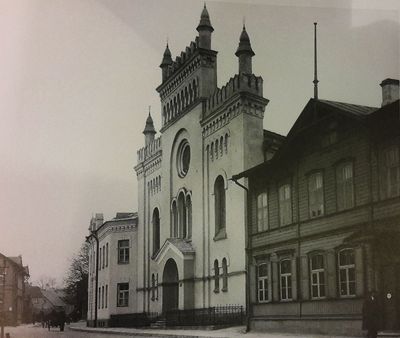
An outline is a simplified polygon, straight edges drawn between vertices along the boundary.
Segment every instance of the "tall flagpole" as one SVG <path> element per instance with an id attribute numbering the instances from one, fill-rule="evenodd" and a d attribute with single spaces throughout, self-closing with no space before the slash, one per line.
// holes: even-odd
<path id="1" fill-rule="evenodd" d="M 314 87 L 314 99 L 318 100 L 318 82 L 319 82 L 317 78 L 317 22 L 314 22 L 314 81 L 313 79 Z"/>

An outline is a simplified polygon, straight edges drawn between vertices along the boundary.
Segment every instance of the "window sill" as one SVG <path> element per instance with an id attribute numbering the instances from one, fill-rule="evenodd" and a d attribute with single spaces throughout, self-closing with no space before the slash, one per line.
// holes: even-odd
<path id="1" fill-rule="evenodd" d="M 218 289 L 214 289 L 213 292 L 216 293 L 216 294 L 220 292 L 220 290 Z"/>
<path id="2" fill-rule="evenodd" d="M 222 240 L 227 238 L 227 236 L 225 228 L 223 229 L 222 229 L 214 236 L 213 240 L 215 241 Z"/>
<path id="3" fill-rule="evenodd" d="M 125 265 L 129 264 L 129 260 L 128 262 L 118 262 L 119 265 Z"/>
<path id="4" fill-rule="evenodd" d="M 228 288 L 222 288 L 221 291 L 224 292 L 228 292 Z"/>

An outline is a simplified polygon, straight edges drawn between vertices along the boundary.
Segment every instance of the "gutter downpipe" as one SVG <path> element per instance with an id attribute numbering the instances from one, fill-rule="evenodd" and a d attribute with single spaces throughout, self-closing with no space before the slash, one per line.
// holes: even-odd
<path id="1" fill-rule="evenodd" d="M 250 331 L 251 306 L 249 288 L 250 290 L 250 285 L 249 262 L 249 250 L 250 244 L 248 232 L 249 216 L 248 212 L 249 206 L 248 208 L 249 202 L 249 188 L 237 181 L 239 179 L 234 176 L 230 180 L 240 187 L 245 190 L 246 194 L 245 213 L 245 259 L 246 281 L 245 295 L 246 303 L 246 332 Z"/>
<path id="2" fill-rule="evenodd" d="M 99 240 L 97 236 L 97 232 L 96 230 L 92 231 L 90 235 L 85 238 L 88 243 L 90 238 L 94 238 L 96 242 L 96 260 L 95 279 L 95 312 L 94 325 L 95 329 L 97 327 L 98 311 L 98 275 L 99 255 Z"/>

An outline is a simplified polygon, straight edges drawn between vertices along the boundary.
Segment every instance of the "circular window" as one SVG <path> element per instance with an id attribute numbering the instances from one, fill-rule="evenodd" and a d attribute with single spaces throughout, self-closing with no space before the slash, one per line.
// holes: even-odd
<path id="1" fill-rule="evenodd" d="M 190 148 L 189 144 L 187 140 L 183 140 L 180 145 L 178 151 L 177 164 L 177 168 L 179 176 L 182 177 L 186 176 L 187 173 L 189 169 L 190 161 Z"/>

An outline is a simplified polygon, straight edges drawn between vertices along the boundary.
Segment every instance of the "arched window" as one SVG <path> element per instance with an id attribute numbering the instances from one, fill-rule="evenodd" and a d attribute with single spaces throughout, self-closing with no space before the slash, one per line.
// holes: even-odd
<path id="1" fill-rule="evenodd" d="M 172 209 L 172 217 L 171 222 L 172 220 L 171 229 L 171 237 L 175 237 L 174 238 L 178 237 L 178 215 L 176 201 L 173 201 L 171 211 Z"/>
<path id="2" fill-rule="evenodd" d="M 339 282 L 340 296 L 343 297 L 355 296 L 356 292 L 355 290 L 356 288 L 355 265 L 355 257 L 354 250 L 350 248 L 342 249 L 338 254 L 338 262 L 339 278 Z"/>
<path id="3" fill-rule="evenodd" d="M 222 291 L 224 292 L 228 291 L 228 271 L 227 262 L 226 258 L 223 258 L 222 263 Z"/>
<path id="4" fill-rule="evenodd" d="M 289 259 L 285 259 L 280 262 L 280 298 L 282 300 L 291 300 L 292 298 L 292 277 L 291 260 Z"/>
<path id="5" fill-rule="evenodd" d="M 152 220 L 153 226 L 153 254 L 157 252 L 160 248 L 160 219 L 159 212 L 158 208 L 155 208 L 153 212 L 153 216 Z"/>
<path id="6" fill-rule="evenodd" d="M 186 207 L 187 225 L 187 238 L 192 238 L 192 203 L 190 195 L 189 194 L 186 198 Z"/>
<path id="7" fill-rule="evenodd" d="M 179 237 L 182 238 L 186 238 L 187 232 L 186 221 L 187 221 L 186 217 L 186 213 L 185 198 L 183 193 L 180 193 L 179 197 L 178 198 L 178 209 L 179 229 Z"/>
<path id="8" fill-rule="evenodd" d="M 215 233 L 217 234 L 222 231 L 225 230 L 226 222 L 226 204 L 225 193 L 224 180 L 222 176 L 218 176 L 216 180 L 214 185 L 215 209 Z"/>
<path id="9" fill-rule="evenodd" d="M 324 256 L 321 254 L 315 254 L 310 257 L 310 271 L 311 293 L 311 297 L 315 299 L 316 298 L 321 298 L 325 297 L 325 279 L 324 260 Z"/>
<path id="10" fill-rule="evenodd" d="M 220 157 L 224 156 L 223 155 L 223 138 L 221 135 L 219 147 Z"/>
<path id="11" fill-rule="evenodd" d="M 219 271 L 218 260 L 215 260 L 214 263 L 214 292 L 217 293 L 219 292 Z"/>
<path id="12" fill-rule="evenodd" d="M 219 153 L 219 143 L 218 138 L 215 142 L 215 157 L 217 160 Z"/>

